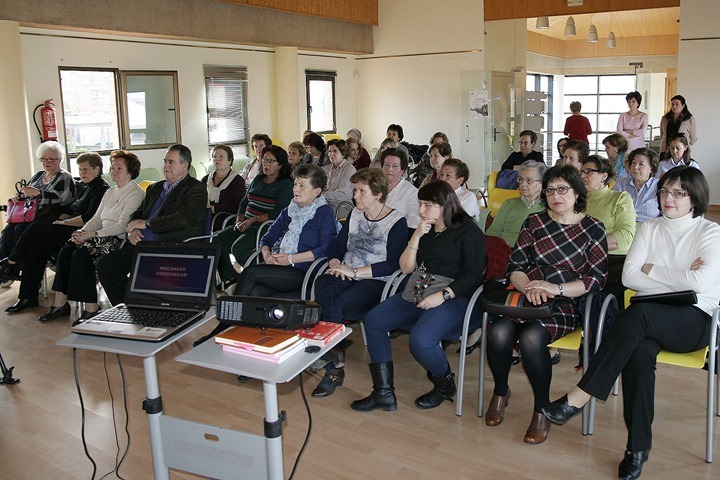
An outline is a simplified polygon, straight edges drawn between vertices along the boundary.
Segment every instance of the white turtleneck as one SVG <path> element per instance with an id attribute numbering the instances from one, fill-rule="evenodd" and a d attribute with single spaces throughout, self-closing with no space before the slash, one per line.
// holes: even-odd
<path id="1" fill-rule="evenodd" d="M 636 291 L 640 294 L 655 294 L 673 291 L 692 290 L 696 292 L 698 297 L 698 307 L 711 315 L 720 301 L 720 225 L 710 221 L 701 216 L 694 218 L 692 212 L 682 217 L 671 219 L 664 216 L 641 223 L 625 260 L 622 277 L 623 285 Z M 690 270 L 691 263 L 700 256 L 704 262 L 703 266 L 696 270 Z M 641 271 L 642 265 L 653 264 L 652 270 L 647 275 Z"/>

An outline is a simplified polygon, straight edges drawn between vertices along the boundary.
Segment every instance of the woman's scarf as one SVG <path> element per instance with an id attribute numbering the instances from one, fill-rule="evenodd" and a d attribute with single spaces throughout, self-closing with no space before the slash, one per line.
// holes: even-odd
<path id="1" fill-rule="evenodd" d="M 220 195 L 221 191 L 227 188 L 233 180 L 238 173 L 237 171 L 231 170 L 224 180 L 222 181 L 220 185 L 216 187 L 214 184 L 214 176 L 217 175 L 217 171 L 210 175 L 208 175 L 207 184 L 208 198 L 210 203 L 218 203 L 220 199 Z"/>
<path id="2" fill-rule="evenodd" d="M 320 195 L 309 205 L 304 207 L 294 201 L 287 207 L 288 215 L 291 219 L 288 230 L 284 235 L 280 244 L 280 252 L 288 254 L 297 253 L 299 238 L 306 223 L 314 217 L 318 208 L 327 204 L 325 197 Z"/>

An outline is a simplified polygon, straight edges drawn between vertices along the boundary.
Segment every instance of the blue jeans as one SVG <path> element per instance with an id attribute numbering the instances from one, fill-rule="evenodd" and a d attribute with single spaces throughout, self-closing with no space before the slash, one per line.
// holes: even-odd
<path id="1" fill-rule="evenodd" d="M 399 328 L 410 332 L 410 350 L 415 358 L 432 376 L 437 377 L 446 373 L 448 366 L 447 358 L 440 344 L 441 340 L 456 340 L 462 332 L 464 314 L 469 302 L 467 298 L 457 297 L 429 310 L 423 310 L 416 307 L 414 303 L 404 300 L 400 292 L 374 308 L 365 316 L 365 324 L 368 350 L 373 363 L 384 363 L 392 360 L 391 344 L 388 332 Z"/>
<path id="2" fill-rule="evenodd" d="M 342 323 L 346 320 L 359 321 L 364 319 L 368 311 L 379 304 L 385 282 L 374 279 L 367 279 L 358 281 L 346 280 L 330 275 L 320 275 L 315 282 L 315 299 L 322 306 L 321 315 L 322 320 L 335 323 Z"/>

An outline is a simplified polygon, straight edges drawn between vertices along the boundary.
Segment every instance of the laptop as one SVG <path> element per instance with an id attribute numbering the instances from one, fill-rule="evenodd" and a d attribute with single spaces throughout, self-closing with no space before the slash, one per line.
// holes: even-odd
<path id="1" fill-rule="evenodd" d="M 91 319 L 77 322 L 71 328 L 72 333 L 156 342 L 162 341 L 202 318 L 210 308 L 215 288 L 215 275 L 219 253 L 219 245 L 210 243 L 178 243 L 140 242 L 136 246 L 124 303 L 103 311 Z"/>

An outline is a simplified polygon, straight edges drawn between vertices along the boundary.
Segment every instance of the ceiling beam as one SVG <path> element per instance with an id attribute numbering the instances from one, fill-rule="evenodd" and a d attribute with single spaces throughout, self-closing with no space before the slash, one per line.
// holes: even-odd
<path id="1" fill-rule="evenodd" d="M 632 10 L 673 7 L 680 7 L 680 0 L 584 0 L 583 6 L 575 7 L 567 7 L 567 0 L 536 0 L 532 2 L 525 0 L 485 0 L 484 7 L 484 21 L 527 18 L 532 18 L 542 16 L 553 16 Z"/>

